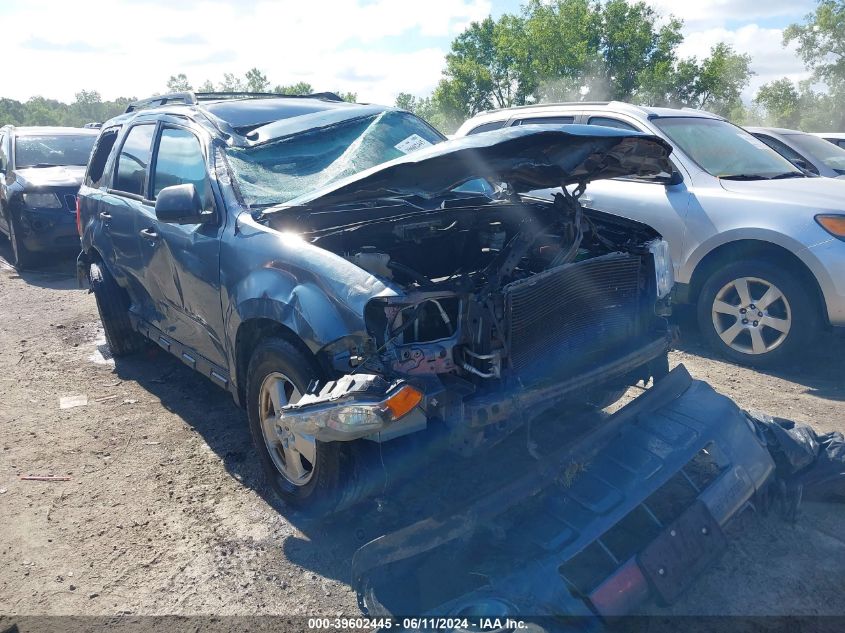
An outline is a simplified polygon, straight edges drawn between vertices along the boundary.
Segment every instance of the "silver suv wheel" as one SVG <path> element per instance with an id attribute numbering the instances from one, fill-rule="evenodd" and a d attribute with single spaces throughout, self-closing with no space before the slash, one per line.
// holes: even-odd
<path id="1" fill-rule="evenodd" d="M 274 372 L 267 375 L 260 386 L 258 409 L 263 438 L 269 454 L 275 467 L 284 478 L 296 486 L 304 486 L 311 480 L 316 460 L 316 443 L 313 437 L 292 432 L 281 414 L 282 407 L 289 403 L 295 403 L 301 396 L 300 392 L 289 378 L 280 372 Z"/>
<path id="2" fill-rule="evenodd" d="M 755 277 L 740 277 L 725 284 L 717 293 L 711 307 L 713 325 L 717 334 L 728 347 L 743 354 L 756 355 L 768 353 L 779 347 L 786 339 L 792 327 L 792 309 L 784 293 L 775 285 L 767 280 Z"/>

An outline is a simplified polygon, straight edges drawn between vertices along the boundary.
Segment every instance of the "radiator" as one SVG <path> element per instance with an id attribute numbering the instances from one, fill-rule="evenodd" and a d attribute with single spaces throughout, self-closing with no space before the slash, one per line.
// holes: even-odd
<path id="1" fill-rule="evenodd" d="M 642 328 L 639 303 L 641 269 L 641 257 L 624 254 L 611 254 L 575 263 L 567 264 L 512 283 L 505 287 L 506 324 L 512 370 L 522 378 L 553 374 L 559 378 L 560 372 L 573 371 L 609 353 L 617 355 L 626 342 L 640 334 Z"/>

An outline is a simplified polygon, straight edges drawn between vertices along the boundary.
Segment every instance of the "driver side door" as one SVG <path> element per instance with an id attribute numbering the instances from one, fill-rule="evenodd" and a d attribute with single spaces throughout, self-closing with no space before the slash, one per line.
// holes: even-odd
<path id="1" fill-rule="evenodd" d="M 157 133 L 150 170 L 150 206 L 143 210 L 137 230 L 145 252 L 145 285 L 155 306 L 153 313 L 157 321 L 152 323 L 167 336 L 189 348 L 220 367 L 227 366 L 222 339 L 223 329 L 219 271 L 220 239 L 226 214 L 217 212 L 209 171 L 209 162 L 204 145 L 197 133 L 188 127 L 164 123 Z M 157 220 L 153 204 L 164 187 L 193 183 L 205 208 L 215 220 L 200 224 L 176 224 Z"/>

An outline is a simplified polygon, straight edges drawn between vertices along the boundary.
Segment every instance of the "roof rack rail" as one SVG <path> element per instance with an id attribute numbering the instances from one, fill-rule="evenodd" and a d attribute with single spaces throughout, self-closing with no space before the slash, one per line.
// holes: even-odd
<path id="1" fill-rule="evenodd" d="M 157 107 L 173 103 L 178 103 L 188 105 L 194 105 L 198 102 L 193 92 L 174 92 L 155 96 L 130 103 L 126 108 L 125 113 L 131 112 L 152 107 Z"/>
<path id="2" fill-rule="evenodd" d="M 309 98 L 340 102 L 344 100 L 334 92 L 323 92 L 307 94 L 282 94 L 270 92 L 257 92 L 232 91 L 228 92 L 178 92 L 159 95 L 129 103 L 124 113 L 172 104 L 196 105 L 201 101 L 254 98 Z"/>

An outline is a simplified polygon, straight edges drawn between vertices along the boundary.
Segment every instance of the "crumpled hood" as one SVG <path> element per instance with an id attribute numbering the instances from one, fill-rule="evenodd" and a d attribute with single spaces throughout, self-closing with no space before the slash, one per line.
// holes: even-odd
<path id="1" fill-rule="evenodd" d="M 54 167 L 39 167 L 21 168 L 14 171 L 18 181 L 26 188 L 61 187 L 79 187 L 83 180 L 86 168 L 85 166 L 56 166 Z"/>
<path id="2" fill-rule="evenodd" d="M 280 210 L 295 207 L 323 207 L 386 196 L 414 195 L 429 198 L 438 197 L 471 180 L 483 178 L 496 183 L 507 183 L 516 193 L 606 178 L 637 175 L 645 176 L 672 172 L 668 158 L 672 147 L 658 137 L 635 132 L 583 125 L 524 125 L 453 139 L 422 149 L 340 180 L 274 208 Z"/>
<path id="3" fill-rule="evenodd" d="M 788 178 L 790 179 L 769 180 L 735 181 L 723 179 L 719 181 L 723 189 L 732 193 L 760 200 L 769 200 L 779 205 L 788 203 L 817 210 L 835 210 L 840 211 L 845 209 L 845 181 L 837 178 Z"/>

